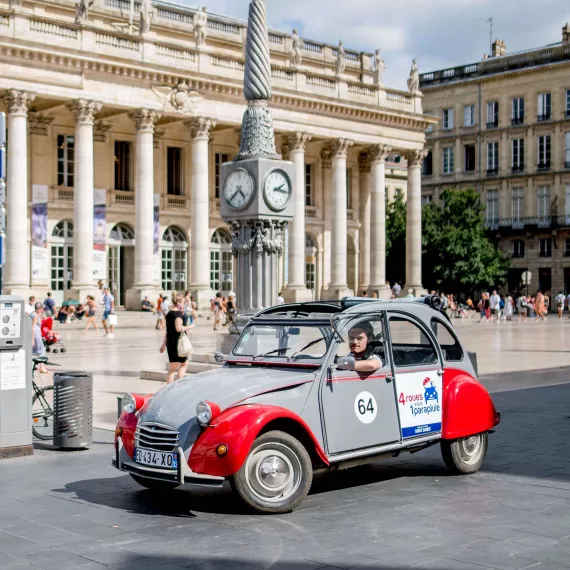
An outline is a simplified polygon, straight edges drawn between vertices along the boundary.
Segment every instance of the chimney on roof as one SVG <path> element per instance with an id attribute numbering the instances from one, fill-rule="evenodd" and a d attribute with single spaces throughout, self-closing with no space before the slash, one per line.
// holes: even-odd
<path id="1" fill-rule="evenodd" d="M 562 42 L 565 44 L 570 44 L 570 24 L 566 22 L 566 24 L 562 29 Z"/>
<path id="2" fill-rule="evenodd" d="M 504 42 L 504 41 L 497 39 L 492 45 L 492 57 L 497 57 L 506 55 L 506 46 Z"/>

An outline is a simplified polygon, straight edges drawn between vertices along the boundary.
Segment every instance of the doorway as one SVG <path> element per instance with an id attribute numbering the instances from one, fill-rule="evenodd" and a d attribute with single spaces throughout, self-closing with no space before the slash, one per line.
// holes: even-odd
<path id="1" fill-rule="evenodd" d="M 108 264 L 107 271 L 109 287 L 114 297 L 117 306 L 124 306 L 126 299 L 126 291 L 134 286 L 134 261 L 135 257 L 134 244 L 134 230 L 125 224 L 117 224 L 111 232 L 109 249 L 108 254 Z"/>

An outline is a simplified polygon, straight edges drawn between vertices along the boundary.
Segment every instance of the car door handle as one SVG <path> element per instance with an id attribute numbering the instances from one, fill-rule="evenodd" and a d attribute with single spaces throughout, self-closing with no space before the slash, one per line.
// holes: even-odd
<path id="1" fill-rule="evenodd" d="M 443 370 L 438 370 L 437 373 L 439 376 L 443 376 L 444 372 Z"/>
<path id="2" fill-rule="evenodd" d="M 390 376 L 386 376 L 386 381 L 387 383 L 391 383 L 394 379 L 394 377 L 389 375 Z"/>

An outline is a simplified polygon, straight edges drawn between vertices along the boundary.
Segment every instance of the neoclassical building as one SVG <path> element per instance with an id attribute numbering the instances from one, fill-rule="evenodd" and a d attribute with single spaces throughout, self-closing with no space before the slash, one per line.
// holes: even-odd
<path id="1" fill-rule="evenodd" d="M 49 289 L 60 302 L 64 297 L 81 298 L 101 279 L 109 283 L 119 304 L 139 308 L 141 296 L 173 289 L 194 291 L 199 299 L 209 298 L 213 291 L 231 291 L 235 277 L 229 229 L 219 217 L 220 165 L 237 155 L 244 102 L 242 89 L 246 22 L 162 2 L 134 1 L 134 17 L 130 19 L 129 0 L 96 0 L 92 7 L 84 0 L 77 5 L 70 0 L 0 0 L 0 91 L 8 125 L 6 262 L 3 273 L 3 292 L 43 297 Z M 305 284 L 316 299 L 331 289 L 383 290 L 385 281 L 385 202 L 398 191 L 407 196 L 408 214 L 407 285 L 421 290 L 421 167 L 426 129 L 437 120 L 423 114 L 421 93 L 391 89 L 381 83 L 383 65 L 380 56 L 300 39 L 297 33 L 270 32 L 274 98 L 270 103 L 280 149 L 301 171 L 305 211 L 291 223 L 279 272 L 284 286 Z M 338 200 L 338 189 L 346 189 L 346 200 Z"/>

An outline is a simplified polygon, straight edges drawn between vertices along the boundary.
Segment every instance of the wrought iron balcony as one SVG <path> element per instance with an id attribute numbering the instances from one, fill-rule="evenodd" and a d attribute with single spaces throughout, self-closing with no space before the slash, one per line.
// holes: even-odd
<path id="1" fill-rule="evenodd" d="M 551 165 L 550 161 L 546 161 L 548 162 L 538 163 L 537 168 L 538 171 L 547 171 L 551 169 Z"/>
<path id="2" fill-rule="evenodd" d="M 497 166 L 494 168 L 488 168 L 487 171 L 487 176 L 497 176 L 499 171 Z"/>
<path id="3" fill-rule="evenodd" d="M 511 123 L 514 127 L 514 125 L 520 125 L 524 123 L 524 115 L 522 115 L 518 117 L 514 117 L 511 119 Z"/>
<path id="4" fill-rule="evenodd" d="M 537 121 L 540 122 L 547 121 L 551 120 L 551 114 L 549 113 L 545 113 L 547 114 L 539 114 L 537 117 Z"/>
<path id="5" fill-rule="evenodd" d="M 566 216 L 546 216 L 524 217 L 516 218 L 510 217 L 487 221 L 485 223 L 485 227 L 495 230 L 500 229 L 522 230 L 529 229 L 543 229 L 570 228 L 570 215 Z"/>

